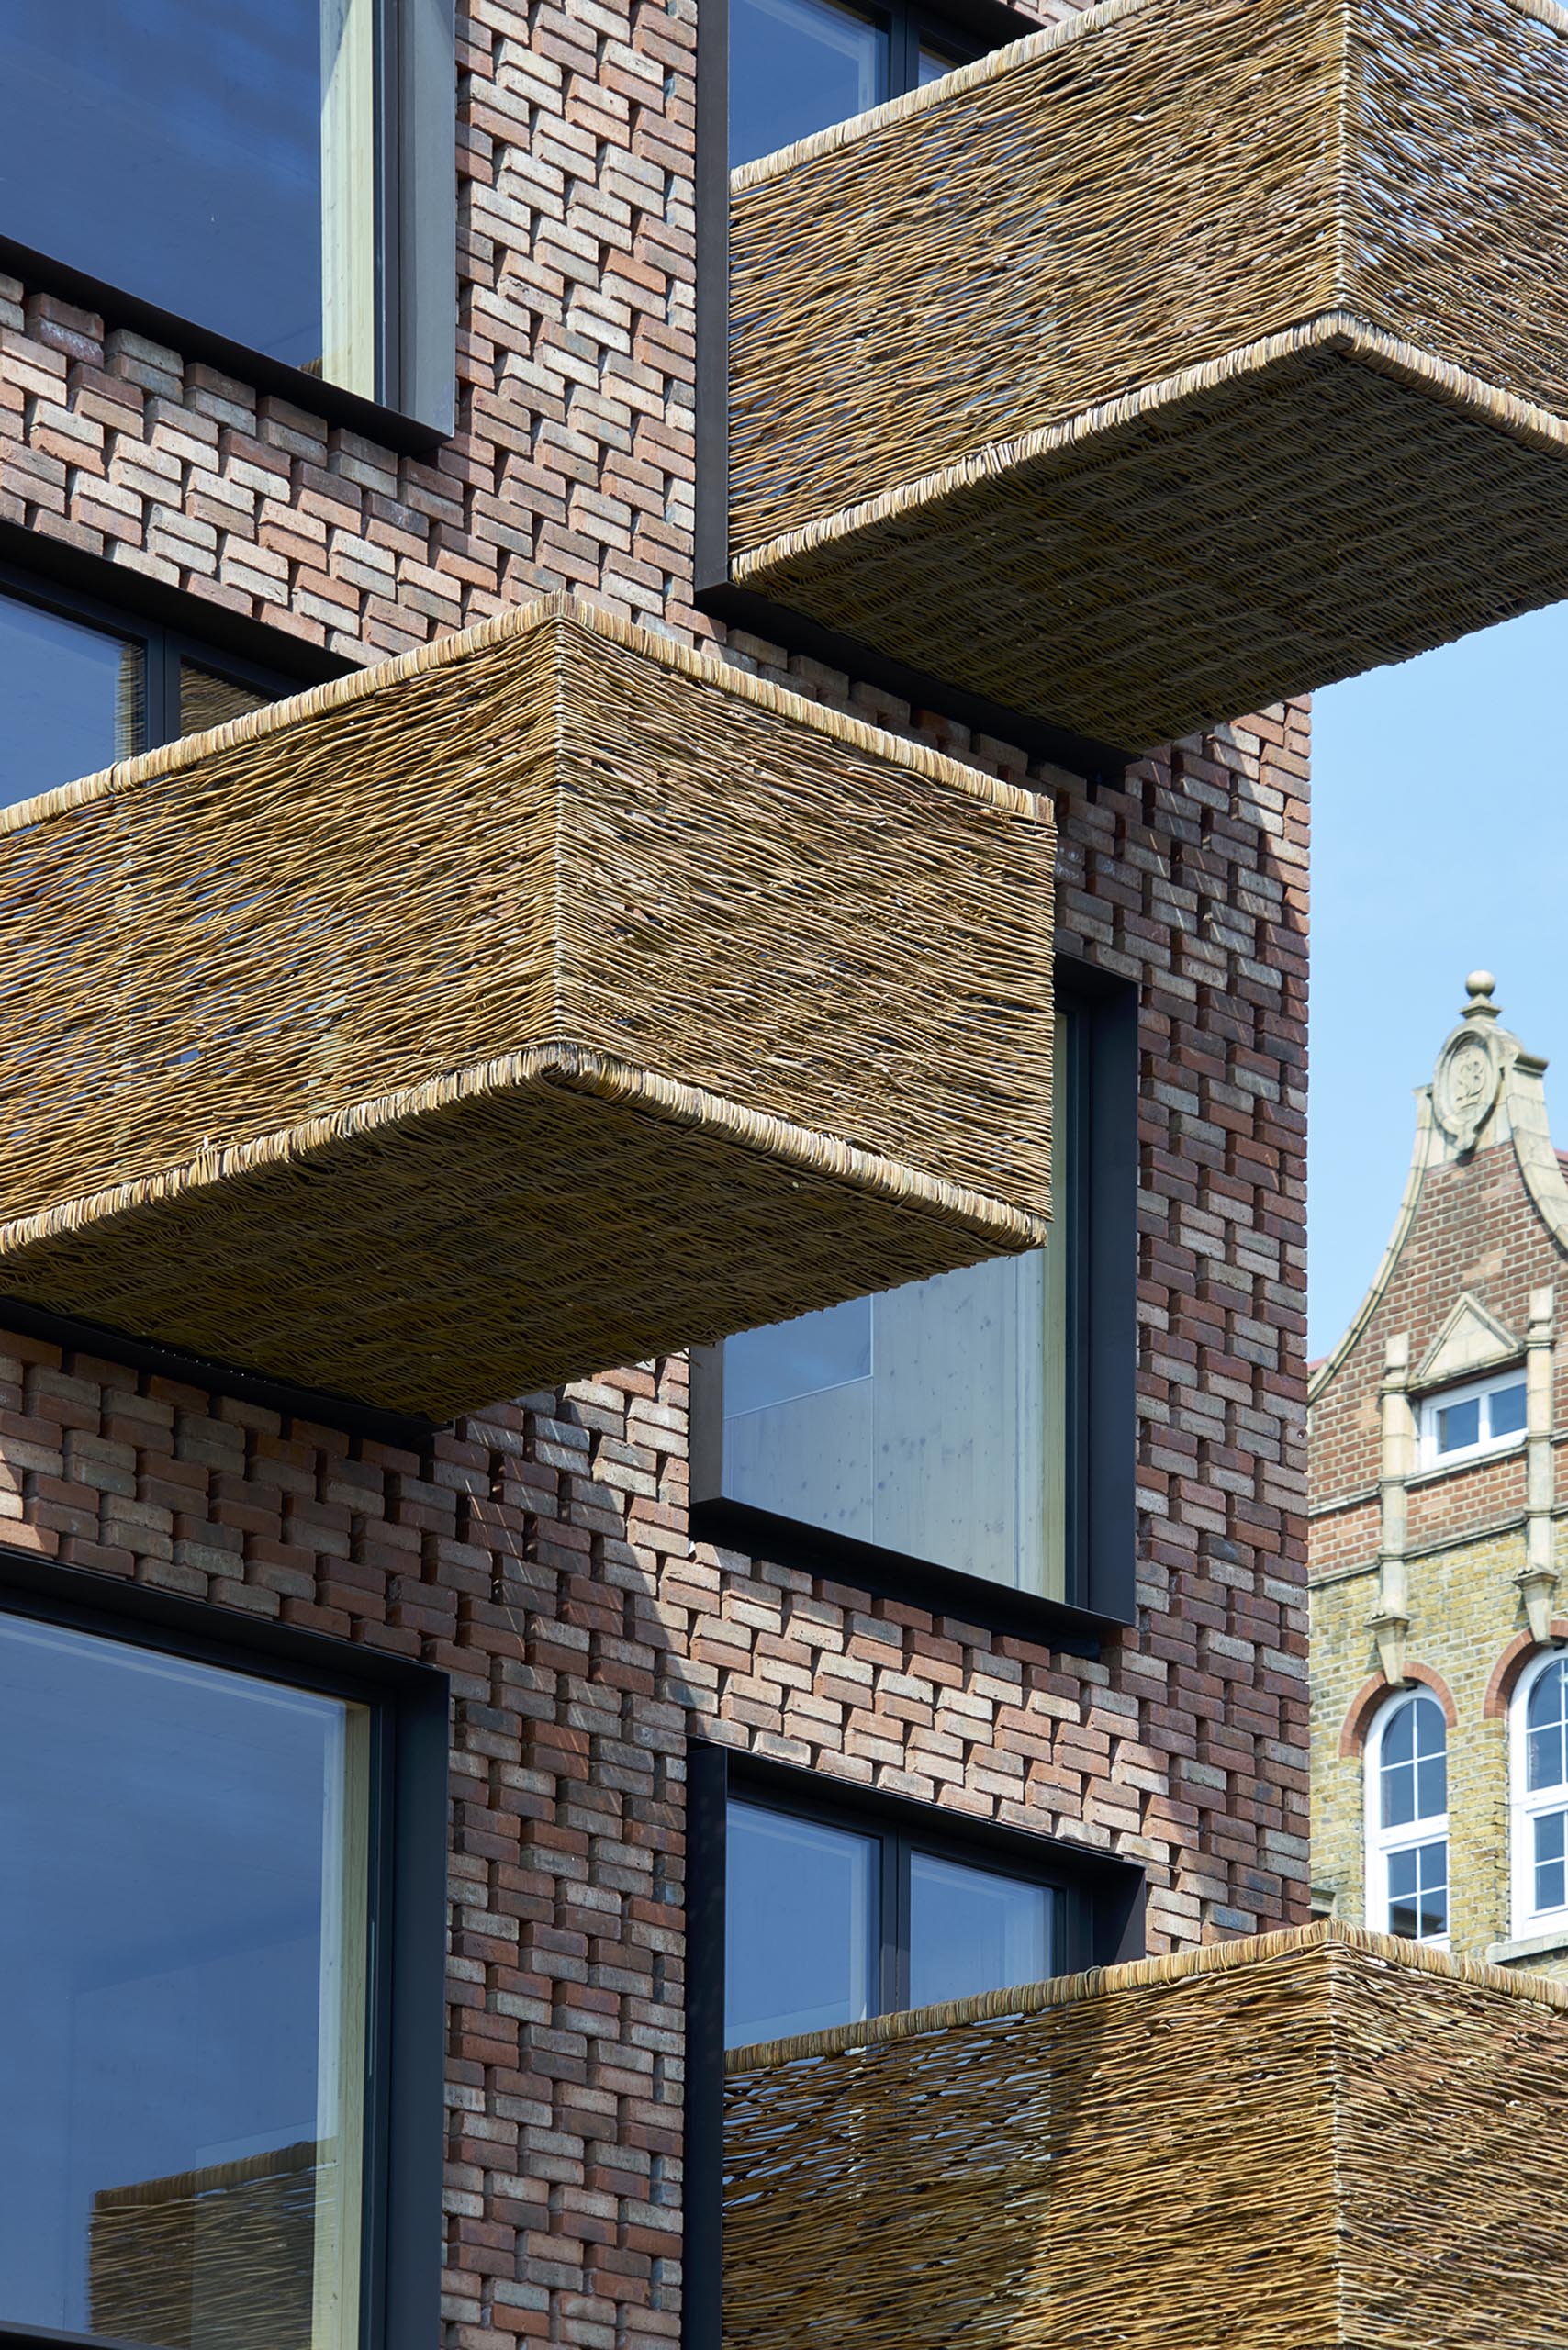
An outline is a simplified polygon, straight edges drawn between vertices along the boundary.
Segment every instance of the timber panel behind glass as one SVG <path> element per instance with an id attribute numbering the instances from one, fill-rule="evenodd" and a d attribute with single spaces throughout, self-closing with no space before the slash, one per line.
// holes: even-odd
<path id="1" fill-rule="evenodd" d="M 1055 1600 L 1067 1597 L 1066 1511 L 1069 1238 L 1061 1170 L 1070 1160 L 1064 1088 L 1057 1089 L 1053 1237 L 1044 1249 L 975 1266 L 730 1338 L 724 1345 L 722 1493 L 725 1500 L 882 1550 Z M 1072 1048 L 1071 1016 L 1058 1003 L 1057 1041 L 1063 1068 Z"/>
<path id="2" fill-rule="evenodd" d="M 369 1714 L 355 1704 L 76 1630 L 0 1614 L 0 1975 L 7 1987 L 0 2026 L 0 2325 L 43 2327 L 192 2350 L 349 2350 L 358 2321 L 368 1899 Z"/>

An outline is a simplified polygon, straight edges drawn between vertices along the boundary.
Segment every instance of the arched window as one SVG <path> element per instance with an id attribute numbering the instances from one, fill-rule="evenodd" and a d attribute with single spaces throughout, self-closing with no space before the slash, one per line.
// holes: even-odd
<path id="1" fill-rule="evenodd" d="M 1536 1935 L 1568 1927 L 1568 1657 L 1548 1651 L 1533 1662 L 1521 1676 L 1512 1701 L 1510 1765 L 1513 1930 L 1516 1936 Z"/>
<path id="2" fill-rule="evenodd" d="M 1442 1708 L 1431 1695 L 1421 1689 L 1392 1699 L 1376 1717 L 1365 1751 L 1367 1923 L 1374 1929 L 1419 1942 L 1446 1945 L 1449 1930 L 1447 1730 Z"/>

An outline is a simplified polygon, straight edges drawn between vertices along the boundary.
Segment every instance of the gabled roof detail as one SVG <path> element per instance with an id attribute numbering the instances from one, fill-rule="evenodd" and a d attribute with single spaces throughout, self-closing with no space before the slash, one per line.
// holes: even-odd
<path id="1" fill-rule="evenodd" d="M 1308 1401 L 1314 1403 L 1332 1382 L 1363 1333 L 1384 1295 L 1415 1219 L 1427 1174 L 1431 1169 L 1467 1160 L 1477 1148 L 1511 1142 L 1529 1196 L 1559 1249 L 1568 1258 L 1568 1174 L 1551 1141 L 1542 1081 L 1547 1064 L 1501 1025 L 1492 974 L 1477 970 L 1467 979 L 1467 1006 L 1440 1048 L 1432 1080 L 1417 1091 L 1417 1125 L 1410 1165 L 1395 1224 L 1371 1284 L 1336 1347 L 1309 1374 Z M 1418 1375 L 1422 1383 L 1462 1372 L 1470 1364 L 1458 1364 L 1454 1371 L 1431 1370 L 1431 1355 Z M 1521 1342 L 1505 1334 L 1507 1353 L 1517 1352 Z M 1443 1347 L 1450 1332 L 1447 1325 L 1432 1353 Z"/>
<path id="2" fill-rule="evenodd" d="M 1417 1371 L 1414 1385 L 1423 1387 L 1482 1372 L 1519 1355 L 1523 1343 L 1470 1292 L 1463 1292 L 1456 1303 Z"/>

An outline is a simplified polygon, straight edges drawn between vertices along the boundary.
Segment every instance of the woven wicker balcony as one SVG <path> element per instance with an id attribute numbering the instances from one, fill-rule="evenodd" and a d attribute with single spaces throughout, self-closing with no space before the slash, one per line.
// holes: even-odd
<path id="1" fill-rule="evenodd" d="M 1568 597 L 1568 13 L 1550 0 L 1103 0 L 1086 13 L 734 176 L 732 210 L 731 564 L 733 580 L 967 689 L 1123 746 L 1138 749 Z"/>
<path id="2" fill-rule="evenodd" d="M 726 2128 L 723 2333 L 728 2350 L 1561 2350 L 1568 2342 L 1568 2212 L 1560 2188 L 1568 2157 L 1568 1986 L 1452 1963 L 1422 1949 L 1330 1924 L 1120 1968 L 731 2055 Z"/>
<path id="3" fill-rule="evenodd" d="M 1048 1185 L 1052 824 L 1033 796 L 558 600 L 182 743 L 0 815 L 0 999 L 5 1004 L 0 1322 L 7 1298 L 274 1377 L 431 1418 L 1040 1241 Z"/>

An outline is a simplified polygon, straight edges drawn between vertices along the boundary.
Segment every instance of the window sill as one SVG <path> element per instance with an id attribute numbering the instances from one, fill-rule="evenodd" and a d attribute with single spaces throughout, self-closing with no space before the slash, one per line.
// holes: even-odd
<path id="1" fill-rule="evenodd" d="M 421 420 L 259 352 L 0 234 L 0 269 L 22 280 L 28 290 L 54 294 L 103 318 L 106 330 L 125 327 L 169 348 L 183 358 L 208 365 L 263 395 L 282 398 L 301 410 L 403 454 L 430 454 L 450 437 L 454 425 Z"/>
<path id="2" fill-rule="evenodd" d="M 1495 1942 L 1484 1953 L 1486 1963 L 1505 1967 L 1529 1959 L 1568 1953 L 1568 1919 L 1549 1930 Z"/>
<path id="3" fill-rule="evenodd" d="M 882 1598 L 1065 1653 L 1097 1659 L 1104 1638 L 1115 1638 L 1135 1620 L 1084 1606 L 1030 1593 L 823 1530 L 740 1503 L 718 1498 L 692 1502 L 689 1520 L 692 1538 Z"/>
<path id="4" fill-rule="evenodd" d="M 1523 1453 L 1528 1441 L 1527 1432 L 1520 1432 L 1497 1443 L 1475 1448 L 1460 1456 L 1428 1464 L 1417 1470 L 1407 1480 L 1407 1489 L 1413 1489 Z"/>

